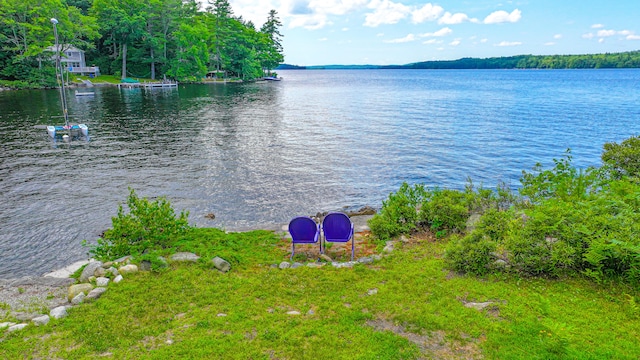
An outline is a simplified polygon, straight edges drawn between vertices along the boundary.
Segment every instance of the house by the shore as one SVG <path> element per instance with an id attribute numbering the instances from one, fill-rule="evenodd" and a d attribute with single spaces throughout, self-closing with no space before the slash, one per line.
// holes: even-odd
<path id="1" fill-rule="evenodd" d="M 60 60 L 62 67 L 72 74 L 81 75 L 86 75 L 92 77 L 96 77 L 100 75 L 99 67 L 95 66 L 86 66 L 85 53 L 86 52 L 71 45 L 65 44 L 62 47 L 62 52 Z M 55 54 L 56 50 L 55 46 L 49 46 L 46 50 L 54 53 L 53 58 L 55 59 Z"/>

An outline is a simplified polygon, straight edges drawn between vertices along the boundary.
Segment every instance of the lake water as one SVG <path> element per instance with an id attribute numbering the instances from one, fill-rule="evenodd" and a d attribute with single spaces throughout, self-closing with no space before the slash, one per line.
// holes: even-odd
<path id="1" fill-rule="evenodd" d="M 101 232 L 108 228 L 119 204 L 126 200 L 129 186 L 145 197 L 166 196 L 177 211 L 189 210 L 191 224 L 237 230 L 274 227 L 296 216 L 368 205 L 379 208 L 382 201 L 403 182 L 462 189 L 468 177 L 491 188 L 501 181 L 517 189 L 522 170 L 529 170 L 538 162 L 549 165 L 570 147 L 577 167 L 599 165 L 603 144 L 640 134 L 640 70 L 499 71 L 483 70 L 360 70 L 356 71 L 280 71 L 284 81 L 252 84 L 181 85 L 175 90 L 95 88 L 96 96 L 75 98 L 70 90 L 70 111 L 89 126 L 91 141 L 55 142 L 33 125 L 51 123 L 51 116 L 60 115 L 58 91 L 0 91 L 0 279 L 43 274 L 87 257 L 87 249 L 80 245 L 84 238 L 93 244 Z M 215 213 L 215 221 L 204 218 L 207 213 Z"/>

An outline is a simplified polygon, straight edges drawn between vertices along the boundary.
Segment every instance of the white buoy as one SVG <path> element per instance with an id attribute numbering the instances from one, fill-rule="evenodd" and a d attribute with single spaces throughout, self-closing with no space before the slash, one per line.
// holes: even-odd
<path id="1" fill-rule="evenodd" d="M 66 134 L 62 136 L 63 140 L 63 141 L 68 142 L 69 142 L 70 138 L 69 135 Z"/>

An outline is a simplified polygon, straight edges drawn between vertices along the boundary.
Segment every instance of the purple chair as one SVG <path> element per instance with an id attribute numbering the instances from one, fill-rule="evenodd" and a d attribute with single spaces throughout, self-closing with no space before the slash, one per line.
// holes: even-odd
<path id="1" fill-rule="evenodd" d="M 322 228 L 325 243 L 328 242 L 347 242 L 351 240 L 352 245 L 351 262 L 354 258 L 355 243 L 354 234 L 354 226 L 349 217 L 343 213 L 334 212 L 326 215 L 322 222 Z"/>
<path id="2" fill-rule="evenodd" d="M 291 259 L 292 261 L 295 251 L 295 244 L 307 244 L 320 243 L 320 253 L 322 253 L 322 244 L 320 240 L 320 228 L 318 224 L 316 224 L 314 220 L 309 217 L 296 217 L 290 221 L 288 228 L 292 238 L 292 250 Z"/>

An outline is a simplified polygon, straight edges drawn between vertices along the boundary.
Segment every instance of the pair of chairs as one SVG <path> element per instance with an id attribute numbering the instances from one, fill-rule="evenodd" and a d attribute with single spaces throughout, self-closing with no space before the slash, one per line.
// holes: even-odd
<path id="1" fill-rule="evenodd" d="M 345 243 L 351 240 L 352 247 L 351 258 L 353 262 L 355 248 L 354 241 L 354 226 L 349 217 L 343 213 L 334 212 L 325 216 L 321 224 L 317 224 L 314 220 L 309 217 L 297 217 L 291 220 L 288 227 L 292 238 L 292 250 L 291 259 L 293 259 L 296 244 L 310 244 L 319 243 L 321 255 L 323 252 L 323 237 L 326 247 L 326 242 L 341 242 Z"/>

